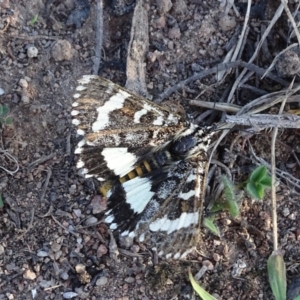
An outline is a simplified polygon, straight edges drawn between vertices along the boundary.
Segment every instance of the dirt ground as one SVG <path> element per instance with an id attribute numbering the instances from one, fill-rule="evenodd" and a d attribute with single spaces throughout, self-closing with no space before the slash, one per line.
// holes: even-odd
<path id="1" fill-rule="evenodd" d="M 109 299 L 114 300 L 149 299 L 197 299 L 188 280 L 188 266 L 195 275 L 205 265 L 211 265 L 198 282 L 218 299 L 273 299 L 267 277 L 266 262 L 273 249 L 272 242 L 271 204 L 269 194 L 261 201 L 254 201 L 244 194 L 241 200 L 241 216 L 235 220 L 223 211 L 216 216 L 216 222 L 221 231 L 220 239 L 203 228 L 202 241 L 197 250 L 184 261 L 157 262 L 145 245 L 135 245 L 126 250 L 120 249 L 117 259 L 112 255 L 115 248 L 104 224 L 100 223 L 101 198 L 95 194 L 94 180 L 85 180 L 77 175 L 74 151 L 78 138 L 71 123 L 72 94 L 79 78 L 85 74 L 91 74 L 97 57 L 95 50 L 99 44 L 96 37 L 98 14 L 96 1 L 78 0 L 32 0 L 28 1 L 0 0 L 0 101 L 9 107 L 13 121 L 11 126 L 2 126 L 0 186 L 4 205 L 0 210 L 0 299 Z M 236 3 L 240 16 L 231 9 L 227 14 L 225 1 L 171 0 L 150 0 L 144 4 L 149 22 L 149 43 L 142 66 L 146 84 L 140 91 L 154 99 L 161 99 L 164 91 L 195 74 L 215 66 L 223 61 L 230 48 L 230 44 L 235 44 L 243 24 L 247 3 Z M 126 65 L 135 1 L 104 0 L 102 57 L 98 74 L 123 86 L 130 71 Z M 299 211 L 299 196 L 295 187 L 281 179 L 277 187 L 279 243 L 284 252 L 290 300 L 299 293 L 300 230 Z M 213 74 L 192 82 L 165 99 L 178 101 L 197 122 L 205 109 L 190 105 L 189 100 L 194 99 L 217 102 L 226 94 L 226 89 L 234 83 L 234 72 L 221 82 Z M 241 59 L 247 62 L 256 48 L 258 40 L 281 1 L 255 1 L 251 12 L 248 35 Z M 280 130 L 276 150 L 278 168 L 299 178 L 299 129 Z M 254 63 L 266 70 L 278 52 L 286 48 L 290 28 L 284 13 L 269 35 L 267 41 L 268 50 L 258 55 Z M 232 146 L 231 153 L 235 158 L 230 168 L 235 184 L 244 181 L 254 167 L 255 161 L 243 136 Z M 264 131 L 247 137 L 254 147 L 256 155 L 270 162 L 270 132 Z M 284 87 L 268 78 L 261 82 L 253 74 L 248 83 L 268 92 L 280 90 Z M 235 95 L 235 104 L 242 106 L 259 96 L 242 86 Z M 230 133 L 215 157 L 229 166 L 230 162 L 224 154 L 238 135 L 237 131 Z M 214 110 L 209 117 L 211 122 L 221 117 Z M 290 8 L 294 13 L 293 2 Z"/>

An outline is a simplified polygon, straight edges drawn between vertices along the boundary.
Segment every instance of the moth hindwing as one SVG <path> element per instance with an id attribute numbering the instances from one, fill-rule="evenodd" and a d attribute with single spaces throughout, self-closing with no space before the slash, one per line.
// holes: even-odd
<path id="1" fill-rule="evenodd" d="M 184 258 L 194 247 L 199 239 L 200 207 L 200 195 L 195 194 L 196 176 L 202 185 L 206 161 L 206 153 L 213 131 L 210 126 L 203 128 L 187 122 L 184 116 L 174 113 L 139 96 L 135 95 L 127 90 L 101 77 L 90 75 L 86 75 L 81 78 L 75 92 L 72 114 L 73 118 L 73 124 L 77 126 L 77 133 L 83 136 L 75 151 L 80 157 L 77 165 L 79 173 L 87 177 L 94 177 L 104 182 L 100 190 L 103 195 L 107 197 L 108 208 L 105 214 L 104 221 L 123 238 L 134 238 L 139 242 L 144 242 L 157 252 L 160 257 L 177 259 Z"/>

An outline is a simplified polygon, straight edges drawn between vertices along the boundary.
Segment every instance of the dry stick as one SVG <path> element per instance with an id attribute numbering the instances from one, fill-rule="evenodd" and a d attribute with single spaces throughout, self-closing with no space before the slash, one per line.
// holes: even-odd
<path id="1" fill-rule="evenodd" d="M 138 0 L 135 7 L 133 17 L 129 44 L 128 46 L 126 74 L 127 78 L 125 86 L 127 89 L 137 94 L 152 98 L 148 94 L 145 77 L 145 68 L 144 63 L 145 57 L 149 47 L 149 36 L 148 13 L 146 7 L 144 7 L 144 0 Z"/>
<path id="2" fill-rule="evenodd" d="M 276 161 L 275 148 L 276 138 L 278 133 L 278 129 L 277 127 L 273 129 L 271 145 L 271 176 L 272 188 L 271 192 L 272 206 L 272 211 L 273 231 L 273 238 L 274 250 L 272 251 L 277 251 L 278 247 L 278 234 L 277 217 L 276 202 L 277 204 L 276 197 L 275 181 L 276 179 Z M 287 94 L 284 100 L 283 100 L 278 114 L 282 114 L 283 111 L 286 103 L 286 101 L 289 95 Z M 292 87 L 294 82 L 294 79 L 291 83 L 290 87 Z"/>
<path id="3" fill-rule="evenodd" d="M 247 63 L 240 60 L 236 61 L 224 64 L 222 63 L 212 68 L 196 74 L 182 81 L 168 89 L 159 95 L 155 100 L 156 103 L 159 103 L 170 96 L 170 95 L 178 90 L 183 88 L 190 83 L 203 78 L 209 75 L 216 73 L 220 71 L 238 67 L 241 67 L 246 68 L 257 73 L 257 74 L 261 76 L 265 71 L 265 69 L 259 67 L 251 63 Z M 271 79 L 287 87 L 290 83 L 282 79 L 274 74 L 271 73 L 267 75 Z"/>
<path id="4" fill-rule="evenodd" d="M 95 54 L 93 68 L 92 72 L 95 76 L 96 75 L 98 74 L 101 61 L 101 52 L 103 41 L 103 0 L 97 0 L 96 7 L 96 41 Z"/>
<path id="5" fill-rule="evenodd" d="M 52 175 L 52 171 L 49 167 L 47 174 L 47 175 L 42 191 L 40 198 L 41 203 L 44 199 L 46 192 L 47 189 L 49 184 L 50 179 Z"/>
<path id="6" fill-rule="evenodd" d="M 287 0 L 281 0 L 281 2 L 284 7 L 286 13 L 294 29 L 295 33 L 296 34 L 299 46 L 300 46 L 300 36 L 297 26 L 293 17 L 290 11 L 288 6 L 287 5 Z"/>
<path id="7" fill-rule="evenodd" d="M 252 63 L 256 57 L 263 43 L 267 37 L 272 28 L 278 19 L 280 17 L 283 10 L 283 5 L 281 4 L 277 10 L 275 14 L 268 27 L 264 33 L 254 53 L 251 58 L 250 57 L 249 63 Z M 232 102 L 233 96 L 237 88 L 240 81 L 245 74 L 246 73 L 246 69 L 244 69 L 238 77 L 233 85 L 232 89 L 229 95 L 227 103 L 228 102 Z"/>

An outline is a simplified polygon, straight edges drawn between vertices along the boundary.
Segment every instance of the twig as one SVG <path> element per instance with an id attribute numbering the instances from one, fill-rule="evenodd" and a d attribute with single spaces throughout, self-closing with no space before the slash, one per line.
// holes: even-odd
<path id="1" fill-rule="evenodd" d="M 42 191 L 40 198 L 41 203 L 44 199 L 44 197 L 46 193 L 47 188 L 49 184 L 50 179 L 52 175 L 52 171 L 49 167 L 47 174 L 47 175 Z"/>
<path id="2" fill-rule="evenodd" d="M 0 150 L 0 153 L 4 153 L 2 154 L 7 157 L 9 159 L 13 161 L 16 165 L 16 169 L 12 171 L 5 168 L 6 167 L 0 166 L 0 169 L 4 170 L 6 172 L 11 175 L 12 175 L 17 172 L 18 172 L 19 168 L 19 164 L 16 158 L 6 150 Z"/>
<path id="3" fill-rule="evenodd" d="M 183 88 L 190 83 L 203 78 L 209 75 L 216 73 L 220 71 L 238 67 L 242 67 L 250 70 L 255 72 L 259 75 L 261 76 L 265 73 L 265 69 L 260 68 L 255 65 L 251 63 L 247 63 L 240 60 L 236 61 L 224 64 L 225 63 L 218 64 L 217 66 L 194 75 L 182 81 L 171 87 L 159 95 L 155 100 L 155 102 L 159 103 L 170 96 L 170 95 L 178 90 Z M 283 85 L 283 86 L 287 86 L 290 84 L 287 81 L 282 79 L 274 74 L 269 73 L 268 76 L 271 79 Z"/>
<path id="4" fill-rule="evenodd" d="M 277 205 L 276 196 L 276 190 L 275 186 L 276 176 L 276 157 L 275 148 L 276 138 L 278 133 L 278 129 L 277 127 L 273 129 L 271 144 L 271 177 L 272 187 L 271 192 L 272 206 L 272 210 L 273 232 L 273 251 L 277 251 L 278 247 L 278 233 L 277 216 L 277 212 L 276 203 Z M 282 101 L 281 106 L 279 110 L 279 114 L 282 114 L 283 111 L 285 106 L 288 95 L 286 95 L 285 99 Z M 292 87 L 293 86 L 294 80 L 291 83 L 290 87 Z"/>
<path id="5" fill-rule="evenodd" d="M 20 36 L 12 35 L 9 37 L 13 38 L 22 39 L 32 41 L 38 39 L 42 39 L 55 40 L 63 38 L 60 36 L 50 36 L 44 35 L 28 36 Z"/>
<path id="6" fill-rule="evenodd" d="M 66 155 L 69 156 L 70 156 L 71 152 L 71 144 L 70 142 L 71 136 L 70 132 L 67 136 L 66 141 Z"/>
<path id="7" fill-rule="evenodd" d="M 101 53 L 103 42 L 103 0 L 97 0 L 96 7 L 96 38 L 95 55 L 93 61 L 94 62 L 93 67 L 92 74 L 97 75 L 98 74 L 101 61 Z"/>
<path id="8" fill-rule="evenodd" d="M 252 63 L 256 57 L 261 47 L 271 30 L 274 25 L 281 15 L 283 10 L 283 5 L 281 4 L 277 10 L 275 14 L 268 27 L 264 33 L 258 45 L 257 46 L 255 51 L 251 58 L 250 57 L 249 63 Z M 229 95 L 227 103 L 228 102 L 232 102 L 233 96 L 238 86 L 240 81 L 245 74 L 246 73 L 246 69 L 244 69 L 238 77 L 232 87 L 232 89 Z"/>
<path id="9" fill-rule="evenodd" d="M 228 113 L 236 113 L 242 108 L 239 106 L 234 104 L 230 104 L 222 102 L 223 103 L 217 102 L 218 103 L 212 102 L 208 102 L 200 100 L 190 100 L 189 103 L 191 105 L 197 106 L 205 108 L 218 110 L 220 111 L 224 111 Z"/>
<path id="10" fill-rule="evenodd" d="M 78 238 L 79 236 L 78 234 L 70 230 L 66 227 L 61 224 L 52 214 L 51 216 L 52 218 L 55 222 L 56 223 L 62 228 L 69 233 L 73 235 Z"/>
<path id="11" fill-rule="evenodd" d="M 281 2 L 284 7 L 286 13 L 292 25 L 295 32 L 296 37 L 297 35 L 298 44 L 300 47 L 300 36 L 297 26 L 293 17 L 291 13 L 287 4 L 287 0 L 281 0 Z"/>
<path id="12" fill-rule="evenodd" d="M 273 127 L 271 128 L 300 128 L 300 117 L 296 115 L 290 114 L 280 114 L 276 115 L 266 114 L 255 114 L 257 115 L 249 114 L 239 115 L 236 116 L 226 115 L 225 122 L 234 124 L 239 125 L 247 126 L 260 127 L 260 131 L 262 129 Z"/>
<path id="13" fill-rule="evenodd" d="M 147 98 L 151 98 L 148 93 L 145 78 L 145 68 L 144 64 L 145 56 L 148 50 L 149 44 L 148 12 L 144 5 L 144 0 L 138 0 L 135 7 L 132 22 L 130 41 L 128 47 L 127 61 L 126 72 L 127 78 L 125 86 L 127 89 L 139 95 L 147 96 Z"/>
<path id="14" fill-rule="evenodd" d="M 54 156 L 55 158 L 56 153 L 52 153 L 48 155 L 40 158 L 35 161 L 31 163 L 27 166 L 29 170 L 30 169 L 31 169 L 35 167 L 36 165 L 41 164 L 46 161 L 53 158 Z"/>

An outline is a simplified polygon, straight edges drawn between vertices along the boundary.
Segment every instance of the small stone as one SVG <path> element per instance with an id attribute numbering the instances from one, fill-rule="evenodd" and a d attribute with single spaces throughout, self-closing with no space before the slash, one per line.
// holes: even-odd
<path id="1" fill-rule="evenodd" d="M 172 6 L 173 5 L 171 0 L 157 0 L 157 4 L 158 10 L 161 15 L 165 14 L 171 10 Z"/>
<path id="2" fill-rule="evenodd" d="M 90 204 L 93 210 L 93 214 L 97 214 L 103 212 L 105 210 L 107 206 L 107 202 L 105 198 L 100 196 L 101 195 L 95 195 L 92 200 Z"/>
<path id="3" fill-rule="evenodd" d="M 52 56 L 55 61 L 58 61 L 69 60 L 73 57 L 73 53 L 71 43 L 66 40 L 57 40 L 52 49 Z"/>
<path id="4" fill-rule="evenodd" d="M 0 256 L 4 254 L 5 252 L 4 246 L 0 244 Z"/>
<path id="5" fill-rule="evenodd" d="M 3 95 L 5 92 L 1 87 L 0 90 L 0 95 Z"/>
<path id="6" fill-rule="evenodd" d="M 59 249 L 60 251 L 61 245 L 55 242 L 54 241 L 51 245 L 51 247 L 52 251 L 57 252 Z"/>
<path id="7" fill-rule="evenodd" d="M 174 42 L 172 41 L 168 41 L 168 45 L 167 43 L 168 49 L 173 50 L 174 48 Z"/>
<path id="8" fill-rule="evenodd" d="M 176 27 L 171 28 L 168 33 L 168 37 L 171 39 L 179 39 L 181 37 L 181 33 L 179 27 L 175 26 Z"/>
<path id="9" fill-rule="evenodd" d="M 45 280 L 41 280 L 39 283 L 39 286 L 43 288 L 50 288 L 48 287 L 52 286 L 53 282 L 51 280 L 49 281 Z"/>
<path id="10" fill-rule="evenodd" d="M 38 55 L 38 49 L 34 46 L 30 46 L 27 50 L 27 56 L 30 58 L 37 57 Z"/>
<path id="11" fill-rule="evenodd" d="M 64 272 L 60 274 L 60 277 L 64 280 L 68 280 L 69 278 L 69 276 L 67 272 Z"/>
<path id="12" fill-rule="evenodd" d="M 30 270 L 26 270 L 23 275 L 24 280 L 25 279 L 32 280 L 36 279 L 36 275 L 35 272 L 34 272 Z"/>
<path id="13" fill-rule="evenodd" d="M 83 273 L 84 271 L 85 273 L 86 267 L 84 264 L 77 264 L 75 267 L 76 272 L 79 274 Z"/>
<path id="14" fill-rule="evenodd" d="M 97 252 L 97 256 L 98 258 L 103 256 L 103 255 L 107 254 L 108 250 L 106 246 L 102 244 L 98 247 Z"/>
<path id="15" fill-rule="evenodd" d="M 135 278 L 133 277 L 127 277 L 126 279 L 125 277 L 125 282 L 129 283 L 133 283 L 135 280 Z"/>
<path id="16" fill-rule="evenodd" d="M 85 225 L 88 226 L 96 224 L 98 221 L 99 220 L 95 217 L 90 217 L 85 221 Z"/>
<path id="17" fill-rule="evenodd" d="M 165 16 L 162 16 L 160 17 L 154 21 L 153 26 L 158 29 L 163 28 L 166 26 L 166 21 Z"/>
<path id="18" fill-rule="evenodd" d="M 101 277 L 96 281 L 96 285 L 98 286 L 102 286 L 106 284 L 107 284 L 108 280 L 107 277 L 103 276 Z"/>
<path id="19" fill-rule="evenodd" d="M 48 252 L 41 250 L 39 250 L 37 254 L 38 257 L 47 257 L 49 255 Z"/>
<path id="20" fill-rule="evenodd" d="M 63 294 L 63 298 L 66 299 L 71 299 L 75 297 L 77 297 L 78 294 L 74 292 L 66 292 L 64 293 Z"/>
<path id="21" fill-rule="evenodd" d="M 28 87 L 28 81 L 27 83 L 26 79 L 20 79 L 19 82 L 19 86 L 23 88 L 23 89 L 27 89 Z"/>
<path id="22" fill-rule="evenodd" d="M 221 17 L 219 21 L 219 25 L 224 32 L 228 31 L 236 27 L 236 21 L 234 17 L 231 17 L 227 15 L 226 15 L 222 17 Z"/>
<path id="23" fill-rule="evenodd" d="M 77 218 L 78 217 L 79 218 L 80 217 L 82 213 L 80 209 L 74 209 L 73 211 Z"/>

